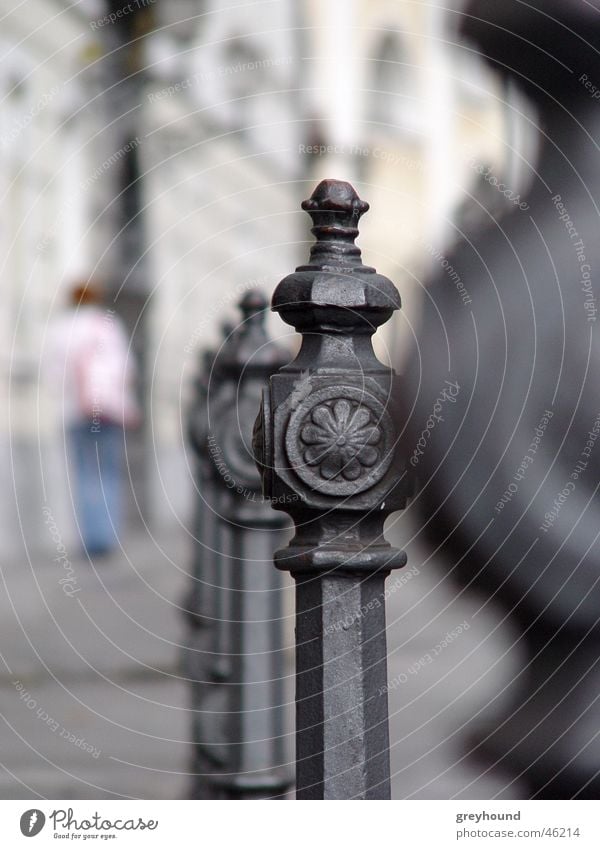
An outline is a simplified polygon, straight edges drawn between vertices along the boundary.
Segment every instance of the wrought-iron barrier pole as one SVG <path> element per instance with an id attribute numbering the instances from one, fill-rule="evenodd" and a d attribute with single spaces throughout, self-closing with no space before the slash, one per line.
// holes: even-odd
<path id="1" fill-rule="evenodd" d="M 226 334 L 219 352 L 205 355 L 205 372 L 197 384 L 197 396 L 191 416 L 192 443 L 198 455 L 200 515 L 190 603 L 200 656 L 190 668 L 199 674 L 193 686 L 196 779 L 195 798 L 268 798 L 285 795 L 292 780 L 286 767 L 283 680 L 285 674 L 282 625 L 282 579 L 272 570 L 272 547 L 282 543 L 288 520 L 272 511 L 261 493 L 260 477 L 254 463 L 251 446 L 252 425 L 262 390 L 271 372 L 289 359 L 288 354 L 269 340 L 264 327 L 266 300 L 257 292 L 249 292 L 239 303 L 244 318 L 239 329 Z"/>
<path id="2" fill-rule="evenodd" d="M 209 778 L 215 772 L 227 767 L 226 750 L 222 744 L 223 732 L 219 733 L 223 714 L 227 707 L 227 693 L 219 667 L 219 656 L 212 653 L 217 622 L 216 612 L 219 598 L 223 591 L 219 584 L 223 570 L 217 504 L 220 491 L 216 471 L 207 449 L 208 429 L 208 414 L 207 406 L 209 381 L 219 377 L 215 372 L 215 351 L 203 351 L 200 358 L 199 370 L 194 387 L 194 394 L 188 417 L 188 438 L 195 456 L 196 495 L 194 509 L 194 541 L 192 565 L 189 587 L 183 606 L 188 626 L 188 645 L 183 657 L 186 674 L 191 683 L 192 737 L 194 742 L 191 763 L 190 797 L 198 799 L 216 798 Z M 233 329 L 224 324 L 222 331 L 223 338 L 228 338 Z"/>
<path id="3" fill-rule="evenodd" d="M 326 179 L 302 205 L 312 218 L 315 241 L 308 262 L 278 284 L 271 307 L 303 336 L 298 358 L 271 377 L 255 428 L 254 447 L 266 494 L 273 500 L 273 506 L 292 515 L 297 531 L 289 546 L 274 553 L 277 569 L 290 571 L 296 582 L 296 742 L 298 799 L 384 799 L 390 796 L 384 581 L 389 572 L 406 564 L 405 553 L 390 546 L 383 537 L 383 523 L 389 514 L 405 506 L 409 487 L 398 447 L 398 432 L 389 410 L 394 382 L 393 372 L 376 359 L 370 337 L 400 306 L 400 296 L 390 280 L 362 264 L 360 250 L 354 245 L 359 217 L 369 208 L 349 184 Z"/>

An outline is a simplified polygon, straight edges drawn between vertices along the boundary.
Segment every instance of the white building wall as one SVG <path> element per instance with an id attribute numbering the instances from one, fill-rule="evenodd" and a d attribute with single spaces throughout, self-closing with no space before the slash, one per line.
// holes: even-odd
<path id="1" fill-rule="evenodd" d="M 153 492 L 156 519 L 183 518 L 190 508 L 190 495 L 180 484 L 190 476 L 185 473 L 186 449 L 181 413 L 185 409 L 189 385 L 197 370 L 199 351 L 220 344 L 222 321 L 238 322 L 237 302 L 248 289 L 261 288 L 269 298 L 277 282 L 299 262 L 296 218 L 299 196 L 295 186 L 279 174 L 271 158 L 253 154 L 233 137 L 213 139 L 199 118 L 185 116 L 185 133 L 180 125 L 176 134 L 170 135 L 168 116 L 186 108 L 172 99 L 167 108 L 147 113 L 152 126 L 143 149 L 145 208 L 152 286 L 149 302 L 149 337 L 148 366 L 151 377 L 151 406 L 152 448 L 156 465 Z M 275 333 L 291 335 L 273 315 L 268 324 Z M 170 506 L 165 508 L 165 495 Z"/>
<path id="2" fill-rule="evenodd" d="M 3 404 L 0 419 L 0 477 L 6 496 L 0 502 L 0 528 L 6 553 L 21 551 L 23 538 L 30 549 L 53 547 L 41 515 L 44 504 L 50 507 L 67 541 L 73 538 L 60 419 L 61 403 L 47 380 L 43 368 L 48 329 L 64 305 L 66 291 L 76 277 L 89 271 L 91 257 L 89 240 L 84 237 L 90 222 L 90 203 L 79 184 L 94 162 L 87 139 L 97 132 L 99 118 L 85 106 L 92 95 L 80 73 L 86 65 L 94 39 L 86 19 L 76 6 L 69 10 L 56 1 L 32 0 L 17 6 L 9 0 L 0 0 L 2 66 L 0 76 L 0 188 L 5 225 L 1 231 L 0 288 L 3 294 L 3 307 L 0 311 L 0 398 Z M 79 118 L 69 120 L 79 110 Z"/>

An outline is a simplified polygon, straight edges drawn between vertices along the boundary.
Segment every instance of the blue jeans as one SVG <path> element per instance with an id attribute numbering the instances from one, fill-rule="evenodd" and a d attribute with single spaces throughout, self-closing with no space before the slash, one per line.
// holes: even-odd
<path id="1" fill-rule="evenodd" d="M 95 425 L 90 421 L 71 427 L 69 432 L 76 491 L 75 496 L 79 532 L 84 546 L 89 554 L 104 553 L 118 546 L 122 509 L 123 428 L 117 425 L 103 422 Z"/>

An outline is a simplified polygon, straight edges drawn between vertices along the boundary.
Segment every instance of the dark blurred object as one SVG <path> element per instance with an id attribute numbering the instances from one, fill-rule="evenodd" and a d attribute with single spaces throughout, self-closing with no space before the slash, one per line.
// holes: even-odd
<path id="1" fill-rule="evenodd" d="M 553 124 L 555 115 L 573 106 L 573 101 L 583 100 L 586 94 L 578 78 L 585 72 L 592 78 L 599 62 L 597 51 L 600 41 L 599 19 L 600 9 L 587 0 L 505 0 L 472 0 L 461 15 L 462 35 L 475 43 L 478 50 L 502 75 L 512 78 L 528 96 L 534 99 L 542 106 Z M 551 103 L 554 96 L 558 102 Z"/>
<path id="2" fill-rule="evenodd" d="M 417 404 L 409 425 L 414 445 L 423 444 L 413 461 L 420 478 L 419 504 L 429 533 L 452 564 L 452 573 L 464 584 L 472 584 L 505 606 L 521 631 L 530 662 L 518 677 L 519 696 L 503 720 L 478 735 L 478 755 L 527 780 L 533 797 L 544 798 L 597 798 L 600 785 L 599 627 L 600 595 L 600 508 L 596 492 L 600 479 L 600 405 L 598 394 L 597 273 L 600 263 L 597 198 L 600 194 L 600 157 L 596 141 L 600 136 L 600 11 L 580 0 L 501 0 L 474 0 L 462 17 L 462 31 L 503 76 L 512 78 L 535 104 L 539 116 L 541 147 L 539 162 L 529 164 L 533 182 L 525 200 L 528 205 L 468 233 L 448 259 L 473 300 L 466 305 L 445 272 L 436 277 L 428 291 L 418 351 L 408 371 L 406 410 Z M 446 403 L 434 429 L 425 427 L 446 380 L 458 382 L 460 390 L 454 403 Z"/>

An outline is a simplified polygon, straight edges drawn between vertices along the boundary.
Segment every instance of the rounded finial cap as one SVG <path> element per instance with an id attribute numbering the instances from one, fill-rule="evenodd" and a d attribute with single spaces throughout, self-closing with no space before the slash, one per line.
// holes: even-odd
<path id="1" fill-rule="evenodd" d="M 369 204 L 361 199 L 351 184 L 347 182 L 330 179 L 322 180 L 312 193 L 311 197 L 302 203 L 302 209 L 310 213 L 314 211 L 336 211 L 345 213 L 356 220 L 369 209 Z"/>

